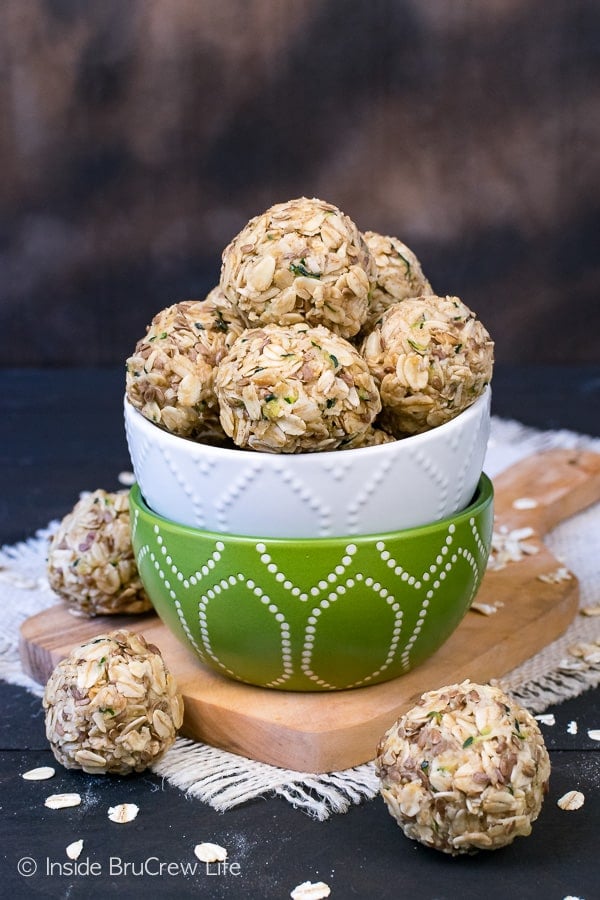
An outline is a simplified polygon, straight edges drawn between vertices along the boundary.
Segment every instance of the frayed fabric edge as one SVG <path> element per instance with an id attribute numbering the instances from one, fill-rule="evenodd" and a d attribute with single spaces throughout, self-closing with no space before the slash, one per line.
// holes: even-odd
<path id="1" fill-rule="evenodd" d="M 542 713 L 551 705 L 555 705 L 578 696 L 600 684 L 600 668 L 594 664 L 583 669 L 571 670 L 559 668 L 550 672 L 541 678 L 524 683 L 517 688 L 506 688 L 507 692 L 519 703 L 533 713 L 537 714 Z M 498 679 L 498 684 L 502 687 L 502 679 Z"/>
<path id="2" fill-rule="evenodd" d="M 333 814 L 346 813 L 351 806 L 375 798 L 379 788 L 374 762 L 367 763 L 339 772 L 317 774 L 281 768 L 245 758 L 229 752 L 179 737 L 175 744 L 153 768 L 154 772 L 187 794 L 208 804 L 218 811 L 224 811 L 271 794 L 279 796 L 321 822 Z"/>

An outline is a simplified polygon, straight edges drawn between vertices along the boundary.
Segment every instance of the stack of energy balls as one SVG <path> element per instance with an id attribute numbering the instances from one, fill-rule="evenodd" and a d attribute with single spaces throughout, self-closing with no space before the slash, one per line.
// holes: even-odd
<path id="1" fill-rule="evenodd" d="M 480 396 L 493 375 L 493 343 L 485 327 L 458 297 L 436 296 L 414 253 L 397 238 L 360 230 L 338 207 L 317 199 L 300 198 L 275 205 L 249 222 L 224 250 L 220 282 L 205 299 L 178 302 L 158 312 L 127 362 L 126 392 L 129 402 L 158 427 L 186 439 L 271 453 L 305 453 L 371 446 L 427 431 L 456 417 Z M 507 845 L 518 835 L 528 835 L 541 807 L 550 772 L 549 758 L 535 720 L 496 687 L 465 682 L 427 693 L 387 731 L 379 743 L 377 765 L 383 799 L 407 836 L 453 856 Z M 140 635 L 118 631 L 99 635 L 75 649 L 52 673 L 44 696 L 47 736 L 59 763 L 95 774 L 141 772 L 171 747 L 184 715 L 181 695 L 158 650 Z M 130 539 L 126 495 L 97 491 L 83 497 L 59 527 L 49 548 L 49 581 L 72 613 L 85 616 L 143 612 L 149 605 L 135 568 Z"/>
<path id="2" fill-rule="evenodd" d="M 435 295 L 414 253 L 398 239 L 368 231 L 362 234 L 352 220 L 333 204 L 316 199 L 299 198 L 275 205 L 249 222 L 224 250 L 220 282 L 205 299 L 180 302 L 158 312 L 127 362 L 126 391 L 130 403 L 156 425 L 183 438 L 273 453 L 304 453 L 370 446 L 426 431 L 455 417 L 479 397 L 493 374 L 493 343 L 485 327 L 459 298 Z"/>

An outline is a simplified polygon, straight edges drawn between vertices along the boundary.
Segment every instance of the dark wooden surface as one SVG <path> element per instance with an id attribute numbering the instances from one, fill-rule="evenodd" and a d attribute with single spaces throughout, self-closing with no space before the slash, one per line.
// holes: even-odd
<path id="1" fill-rule="evenodd" d="M 138 897 L 285 898 L 299 882 L 325 880 L 336 898 L 394 898 L 401 896 L 438 900 L 515 897 L 536 900 L 560 900 L 569 895 L 587 900 L 598 896 L 597 836 L 600 828 L 600 755 L 597 743 L 587 738 L 587 729 L 600 727 L 600 691 L 593 690 L 553 708 L 556 726 L 541 726 L 552 756 L 551 790 L 531 836 L 502 850 L 454 860 L 406 840 L 378 798 L 320 824 L 278 798 L 259 799 L 221 815 L 150 774 L 106 780 L 60 769 L 51 782 L 24 782 L 19 775 L 28 768 L 54 762 L 45 740 L 40 701 L 19 687 L 1 686 L 0 774 L 4 825 L 0 869 L 3 896 L 70 898 L 113 896 Z M 1 486 L 0 543 L 14 543 L 70 509 L 81 489 L 118 488 L 117 473 L 130 467 L 121 426 L 122 371 L 112 370 L 0 370 L 0 480 Z M 565 427 L 598 435 L 600 368 L 498 368 L 494 384 L 494 413 L 540 427 Z M 193 859 L 192 846 L 207 839 L 228 846 L 230 862 L 239 862 L 239 874 L 208 874 L 201 865 L 195 875 L 185 875 L 178 866 Z M 48 863 L 66 863 L 65 846 L 80 837 L 85 841 L 81 859 L 99 864 L 100 875 L 46 873 Z M 51 811 L 42 806 L 46 794 L 73 790 L 82 793 L 83 803 L 79 808 Z M 126 826 L 113 825 L 106 817 L 108 806 L 130 801 L 141 807 L 138 819 Z M 581 810 L 569 813 L 558 809 L 555 801 L 568 789 L 583 790 L 587 801 Z M 36 861 L 38 872 L 28 879 L 18 874 L 18 861 L 26 856 Z M 174 863 L 173 874 L 155 875 L 160 863 Z M 578 735 L 566 733 L 570 720 L 578 721 Z"/>
<path id="2" fill-rule="evenodd" d="M 458 295 L 479 314 L 496 341 L 500 362 L 597 362 L 600 276 L 596 236 L 600 228 L 599 6 L 597 0 L 490 0 L 486 3 L 409 0 L 212 0 L 7 0 L 0 4 L 0 168 L 0 357 L 5 365 L 112 365 L 129 355 L 152 315 L 175 301 L 204 294 L 218 281 L 221 251 L 247 221 L 274 203 L 300 196 L 318 196 L 341 207 L 361 228 L 396 235 L 416 252 L 435 291 Z"/>

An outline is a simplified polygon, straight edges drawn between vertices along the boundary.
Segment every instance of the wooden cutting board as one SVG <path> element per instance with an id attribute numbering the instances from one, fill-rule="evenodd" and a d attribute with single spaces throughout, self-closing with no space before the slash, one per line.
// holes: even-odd
<path id="1" fill-rule="evenodd" d="M 88 620 L 74 617 L 60 604 L 26 620 L 21 629 L 21 657 L 24 670 L 44 684 L 55 665 L 76 645 L 103 632 L 122 627 L 143 632 L 149 641 L 159 646 L 184 695 L 185 706 L 184 735 L 260 761 L 295 770 L 316 773 L 340 770 L 373 759 L 380 736 L 421 693 L 468 678 L 478 682 L 500 677 L 541 650 L 564 632 L 578 610 L 578 583 L 575 577 L 554 582 L 541 581 L 538 576 L 556 572 L 562 565 L 541 542 L 543 535 L 564 519 L 600 499 L 600 454 L 556 449 L 521 461 L 495 479 L 495 530 L 532 527 L 536 533 L 526 541 L 539 551 L 496 571 L 487 571 L 475 602 L 498 606 L 497 613 L 487 616 L 470 611 L 454 634 L 434 656 L 410 673 L 383 684 L 333 693 L 283 692 L 236 683 L 204 667 L 191 653 L 182 647 L 153 613 L 137 617 L 105 617 Z M 523 497 L 538 504 L 523 510 Z"/>

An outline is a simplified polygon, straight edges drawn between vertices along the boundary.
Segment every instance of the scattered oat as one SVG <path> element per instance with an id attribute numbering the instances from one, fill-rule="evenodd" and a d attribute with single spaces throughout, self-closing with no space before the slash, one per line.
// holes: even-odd
<path id="1" fill-rule="evenodd" d="M 491 549 L 487 567 L 490 571 L 504 569 L 507 563 L 520 561 L 527 555 L 532 555 L 539 552 L 539 545 L 524 542 L 535 534 L 534 529 L 529 526 L 509 531 L 506 526 L 501 526 L 492 533 Z"/>
<path id="2" fill-rule="evenodd" d="M 600 662 L 600 641 L 593 642 L 595 643 L 582 642 L 569 646 L 568 650 L 571 655 L 580 659 L 589 664 L 596 664 Z"/>
<path id="3" fill-rule="evenodd" d="M 51 809 L 57 809 L 78 806 L 81 802 L 81 797 L 79 793 L 64 793 L 62 794 L 57 794 L 48 796 L 45 801 L 45 806 Z"/>
<path id="4" fill-rule="evenodd" d="M 209 863 L 226 861 L 228 854 L 226 848 L 211 842 L 203 842 L 194 846 L 194 855 L 202 862 Z"/>
<path id="5" fill-rule="evenodd" d="M 576 810 L 583 806 L 585 798 L 582 792 L 575 790 L 571 790 L 564 794 L 557 802 L 557 804 L 561 809 L 569 811 Z"/>
<path id="6" fill-rule="evenodd" d="M 592 740 L 596 741 L 600 741 L 600 729 L 590 729 L 587 733 L 589 738 Z"/>
<path id="7" fill-rule="evenodd" d="M 495 614 L 498 610 L 498 607 L 494 605 L 483 603 L 474 602 L 471 605 L 470 609 L 483 615 L 488 616 Z"/>
<path id="8" fill-rule="evenodd" d="M 584 616 L 591 617 L 600 616 L 600 604 L 593 605 L 587 606 L 581 608 L 579 612 Z"/>
<path id="9" fill-rule="evenodd" d="M 551 584 L 555 583 L 559 583 L 573 579 L 573 575 L 566 567 L 562 566 L 551 572 L 539 574 L 537 577 L 540 581 Z"/>
<path id="10" fill-rule="evenodd" d="M 123 803 L 114 807 L 110 807 L 108 811 L 108 818 L 112 821 L 121 824 L 133 821 L 138 816 L 139 808 L 136 804 L 128 803 Z"/>
<path id="11" fill-rule="evenodd" d="M 77 860 L 82 852 L 83 846 L 83 841 L 81 838 L 80 840 L 73 842 L 66 847 L 66 854 L 70 860 Z"/>
<path id="12" fill-rule="evenodd" d="M 119 483 L 124 486 L 128 487 L 132 486 L 135 482 L 135 476 L 133 472 L 129 471 L 123 471 L 119 473 L 118 478 Z"/>
<path id="13" fill-rule="evenodd" d="M 534 528 L 530 526 L 526 526 L 516 529 L 514 529 L 508 533 L 509 539 L 517 541 L 521 541 L 531 537 L 535 534 Z"/>
<path id="14" fill-rule="evenodd" d="M 0 581 L 8 584 L 13 587 L 25 590 L 31 590 L 37 588 L 37 581 L 26 577 L 16 572 L 4 567 L 0 567 Z"/>
<path id="15" fill-rule="evenodd" d="M 22 774 L 22 778 L 26 780 L 36 781 L 39 780 L 47 780 L 55 775 L 55 769 L 48 766 L 42 766 L 27 771 Z"/>
<path id="16" fill-rule="evenodd" d="M 538 503 L 535 499 L 527 497 L 523 497 L 513 500 L 512 507 L 517 510 L 524 510 L 533 509 L 537 507 Z"/>
<path id="17" fill-rule="evenodd" d="M 323 882 L 318 882 L 314 883 L 307 881 L 296 886 L 290 894 L 292 900 L 321 900 L 330 896 L 331 891 L 329 886 Z"/>
<path id="18" fill-rule="evenodd" d="M 587 668 L 585 663 L 581 660 L 572 659 L 564 658 L 558 663 L 558 667 L 562 670 L 569 671 L 581 671 Z"/>
<path id="19" fill-rule="evenodd" d="M 576 735 L 578 732 L 578 725 L 576 721 L 572 720 L 568 723 L 567 728 L 567 732 L 572 735 Z"/>
<path id="20" fill-rule="evenodd" d="M 535 715 L 534 718 L 542 724 L 552 726 L 556 724 L 554 714 L 548 714 Z"/>

